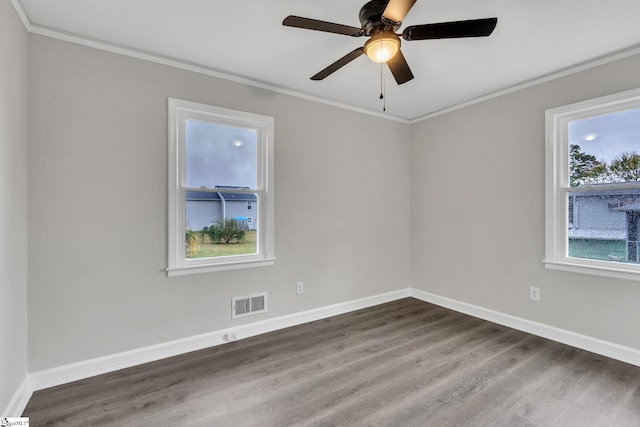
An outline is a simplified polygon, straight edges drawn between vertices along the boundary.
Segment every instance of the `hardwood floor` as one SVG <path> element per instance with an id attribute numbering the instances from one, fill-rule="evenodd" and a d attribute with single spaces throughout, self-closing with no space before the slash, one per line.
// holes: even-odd
<path id="1" fill-rule="evenodd" d="M 640 426 L 640 368 L 409 298 L 247 339 L 35 392 L 24 413 L 32 426 L 335 426 Z"/>

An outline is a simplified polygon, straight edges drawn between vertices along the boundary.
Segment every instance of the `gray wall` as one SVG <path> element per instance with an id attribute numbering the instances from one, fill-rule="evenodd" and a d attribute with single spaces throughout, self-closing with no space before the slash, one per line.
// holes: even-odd
<path id="1" fill-rule="evenodd" d="M 27 156 L 27 94 L 28 88 L 27 71 L 28 49 L 28 35 L 9 1 L 1 1 L 0 7 L 0 190 L 0 416 L 19 415 L 2 413 L 27 374 Z"/>
<path id="2" fill-rule="evenodd" d="M 34 371 L 199 334 L 236 324 L 247 323 L 408 287 L 409 283 L 409 126 L 265 90 L 39 36 L 30 35 L 29 238 L 29 369 Z M 275 117 L 276 266 L 169 279 L 165 278 L 167 205 L 167 96 Z M 231 322 L 230 297 L 262 291 L 269 292 L 269 313 Z M 305 294 L 295 295 L 295 281 L 305 281 Z"/>
<path id="3" fill-rule="evenodd" d="M 544 109 L 640 86 L 640 57 L 629 58 L 497 98 L 409 126 L 273 92 L 31 34 L 29 53 L 29 146 L 28 153 L 29 371 L 35 371 L 255 321 L 412 286 L 426 291 L 640 349 L 638 301 L 640 286 L 636 283 L 545 270 L 541 262 L 544 255 Z M 276 267 L 166 279 L 166 100 L 169 96 L 276 117 Z M 24 146 L 24 83 L 6 85 L 2 89 L 19 93 L 6 98 L 12 107 L 8 121 L 2 116 L 1 150 L 17 151 L 9 158 L 3 154 L 0 181 L 3 185 L 0 230 L 10 235 L 2 244 L 2 292 L 11 292 L 8 307 L 19 315 L 1 326 L 2 337 L 18 342 L 18 353 L 2 354 L 2 377 L 8 370 L 14 383 L 24 376 L 24 282 L 25 189 Z M 1 70 L 24 76 L 25 36 L 17 21 L 2 14 L 2 52 L 14 60 L 2 63 Z M 231 321 L 230 297 L 269 291 L 269 314 Z M 542 288 L 542 301 L 534 303 L 527 298 L 531 284 Z M 15 31 L 22 42 L 6 42 L 5 31 Z M 305 281 L 305 294 L 295 295 L 295 281 Z"/>
<path id="4" fill-rule="evenodd" d="M 522 90 L 423 121 L 412 126 L 411 144 L 412 286 L 421 290 L 632 347 L 640 350 L 640 312 L 637 307 L 640 296 L 640 283 L 545 270 L 541 261 L 544 257 L 544 144 L 544 113 L 546 109 L 622 91 L 640 86 L 640 54 L 605 65 Z M 529 286 L 540 286 L 542 301 L 534 302 L 528 298 Z"/>

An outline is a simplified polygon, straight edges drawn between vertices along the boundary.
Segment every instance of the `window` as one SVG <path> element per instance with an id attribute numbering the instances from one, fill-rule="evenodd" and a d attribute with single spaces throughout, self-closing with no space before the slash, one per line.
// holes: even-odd
<path id="1" fill-rule="evenodd" d="M 168 258 L 167 275 L 172 276 L 232 269 L 274 265 L 273 211 L 273 118 L 169 98 L 168 105 L 169 113 Z"/>
<path id="2" fill-rule="evenodd" d="M 544 263 L 547 268 L 636 280 L 640 279 L 640 89 L 570 105 L 546 110 L 546 251 Z"/>

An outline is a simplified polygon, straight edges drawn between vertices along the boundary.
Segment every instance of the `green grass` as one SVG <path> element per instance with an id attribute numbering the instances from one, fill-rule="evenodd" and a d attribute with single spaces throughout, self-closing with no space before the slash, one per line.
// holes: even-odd
<path id="1" fill-rule="evenodd" d="M 618 259 L 624 261 L 626 260 L 626 241 L 616 240 L 574 239 L 569 239 L 569 257 L 611 261 Z M 244 241 L 225 244 L 219 243 L 213 244 L 206 235 L 203 241 L 198 233 L 199 248 L 191 258 L 201 258 L 251 254 L 256 253 L 256 231 L 246 231 Z"/>
<path id="2" fill-rule="evenodd" d="M 569 239 L 569 257 L 611 261 L 626 261 L 626 242 L 621 240 L 608 240 L 586 239 Z"/>
<path id="3" fill-rule="evenodd" d="M 246 231 L 244 241 L 226 244 L 220 243 L 212 243 L 206 235 L 203 241 L 199 233 L 198 234 L 199 249 L 197 249 L 191 258 L 202 258 L 226 256 L 236 255 L 251 254 L 255 254 L 257 249 L 256 242 L 256 231 Z"/>

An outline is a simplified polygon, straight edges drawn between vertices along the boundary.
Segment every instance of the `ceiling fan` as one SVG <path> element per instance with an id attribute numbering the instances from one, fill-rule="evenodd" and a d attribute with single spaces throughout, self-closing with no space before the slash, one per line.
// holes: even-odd
<path id="1" fill-rule="evenodd" d="M 350 52 L 310 78 L 314 80 L 322 80 L 360 56 L 364 53 L 375 62 L 387 64 L 397 83 L 402 84 L 414 78 L 410 68 L 400 49 L 401 42 L 400 37 L 406 41 L 433 39 L 473 37 L 482 37 L 489 36 L 493 31 L 497 23 L 497 18 L 489 18 L 409 26 L 400 34 L 395 34 L 401 26 L 403 20 L 417 0 L 371 0 L 360 9 L 359 17 L 361 24 L 360 28 L 291 15 L 284 19 L 283 25 L 300 28 L 359 37 L 365 36 L 370 37 L 363 46 Z"/>

